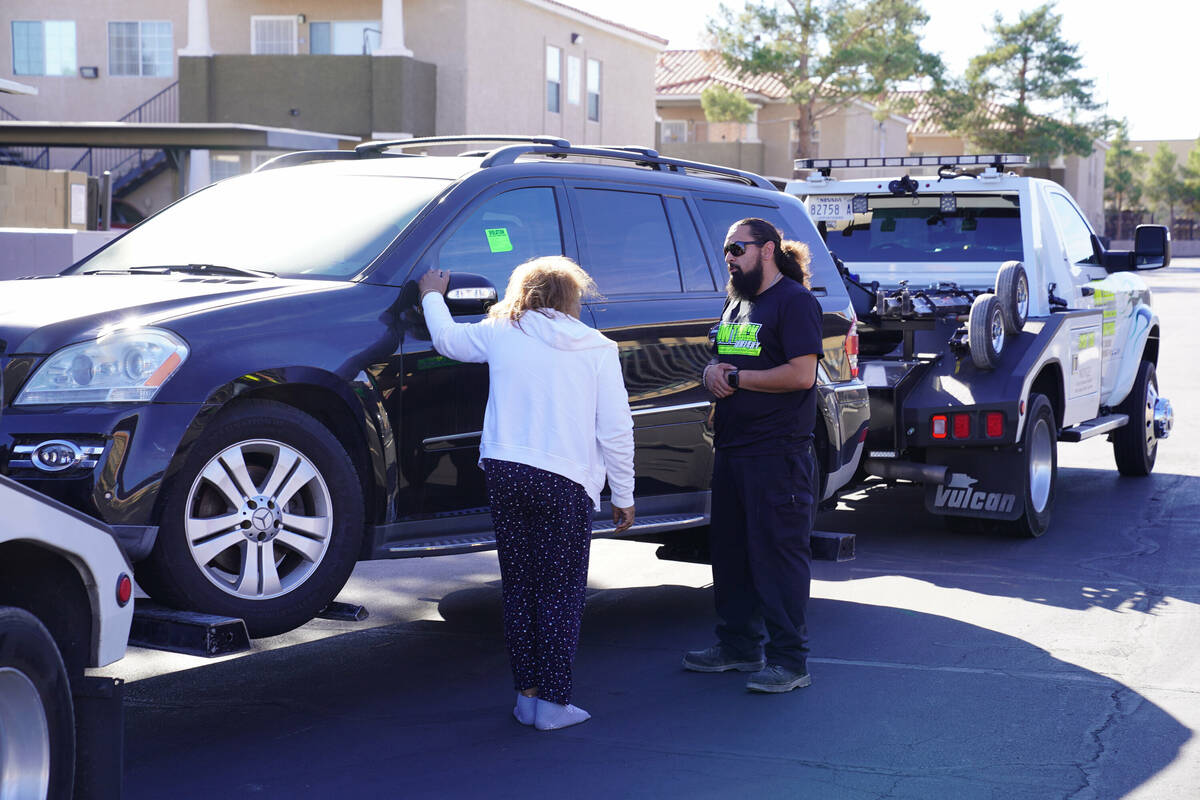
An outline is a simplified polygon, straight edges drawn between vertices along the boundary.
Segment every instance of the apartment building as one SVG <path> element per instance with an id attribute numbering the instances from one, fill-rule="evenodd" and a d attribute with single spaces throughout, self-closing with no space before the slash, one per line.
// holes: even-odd
<path id="1" fill-rule="evenodd" d="M 88 0 L 6 0 L 0 7 L 0 55 L 8 78 L 37 87 L 37 96 L 5 96 L 0 103 L 0 119 L 60 121 L 238 122 L 371 138 L 472 133 L 557 135 L 582 143 L 653 143 L 654 133 L 654 64 L 667 40 L 550 0 Z M 214 180 L 252 168 L 269 153 L 195 152 L 191 172 Z M 117 192 L 150 211 L 173 198 L 174 185 L 169 175 L 124 179 Z M 73 167 L 82 155 L 76 150 L 51 153 L 50 167 Z M 171 165 L 160 159 L 154 170 L 170 173 Z"/>

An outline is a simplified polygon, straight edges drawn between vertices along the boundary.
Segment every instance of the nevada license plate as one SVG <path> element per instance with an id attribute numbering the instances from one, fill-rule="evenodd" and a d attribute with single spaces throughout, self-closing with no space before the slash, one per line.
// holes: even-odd
<path id="1" fill-rule="evenodd" d="M 808 212 L 813 220 L 846 220 L 853 219 L 852 200 L 850 196 L 835 196 L 810 196 L 807 201 Z"/>

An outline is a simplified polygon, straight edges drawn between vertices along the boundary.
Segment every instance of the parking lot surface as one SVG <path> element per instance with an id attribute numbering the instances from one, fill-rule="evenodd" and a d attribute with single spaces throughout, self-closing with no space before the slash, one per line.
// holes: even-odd
<path id="1" fill-rule="evenodd" d="M 392 797 L 985 798 L 1194 798 L 1200 783 L 1200 685 L 1194 668 L 1200 656 L 1200 376 L 1193 342 L 1200 259 L 1178 259 L 1166 270 L 1146 274 L 1163 324 L 1159 388 L 1175 405 L 1176 427 L 1149 479 L 1120 478 L 1104 438 L 1059 446 L 1058 496 L 1050 532 L 1037 541 L 952 533 L 924 511 L 920 490 L 867 485 L 818 518 L 818 528 L 857 533 L 856 561 L 815 564 L 811 618 L 813 687 L 778 696 L 748 694 L 741 674 L 692 674 L 680 669 L 682 653 L 712 643 L 711 573 L 706 566 L 657 561 L 653 545 L 605 540 L 595 543 L 574 700 L 594 715 L 587 724 L 545 734 L 516 724 L 501 628 L 499 573 L 494 553 L 360 564 L 340 600 L 365 604 L 372 614 L 364 624 L 317 620 L 290 634 L 257 641 L 251 654 L 215 661 L 133 648 L 124 661 L 99 672 L 126 678 L 126 798 Z"/>

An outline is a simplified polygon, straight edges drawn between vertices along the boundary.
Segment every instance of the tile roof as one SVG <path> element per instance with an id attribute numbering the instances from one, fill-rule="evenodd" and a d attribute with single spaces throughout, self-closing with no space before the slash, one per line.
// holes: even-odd
<path id="1" fill-rule="evenodd" d="M 921 90 L 895 90 L 885 94 L 883 99 L 894 107 L 896 112 L 913 121 L 908 128 L 908 133 L 914 135 L 934 135 L 947 133 L 937 120 L 936 108 L 931 99 L 931 93 Z M 998 122 L 1001 118 L 1002 105 L 989 102 L 987 111 L 990 119 Z M 911 106 L 906 108 L 905 103 L 911 103 Z"/>
<path id="2" fill-rule="evenodd" d="M 749 94 L 755 94 L 770 100 L 786 100 L 790 93 L 779 79 L 771 75 L 746 75 L 727 66 L 718 52 L 709 50 L 664 50 L 658 54 L 655 77 L 656 91 L 659 96 L 697 96 L 708 86 L 718 84 Z"/>

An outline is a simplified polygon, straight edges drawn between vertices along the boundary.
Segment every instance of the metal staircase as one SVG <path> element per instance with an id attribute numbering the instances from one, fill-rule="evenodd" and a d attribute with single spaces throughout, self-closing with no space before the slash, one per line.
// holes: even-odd
<path id="1" fill-rule="evenodd" d="M 71 168 L 98 177 L 108 170 L 112 180 L 112 191 L 115 196 L 121 196 L 132 191 L 162 171 L 169 164 L 164 150 L 144 149 L 88 148 Z M 178 83 L 177 80 L 117 120 L 118 122 L 165 123 L 178 122 Z"/>
<path id="2" fill-rule="evenodd" d="M 0 147 L 0 164 L 45 169 L 49 168 L 49 147 L 38 148 L 31 146 Z M 0 106 L 0 120 L 7 121 L 19 121 L 19 117 Z"/>

